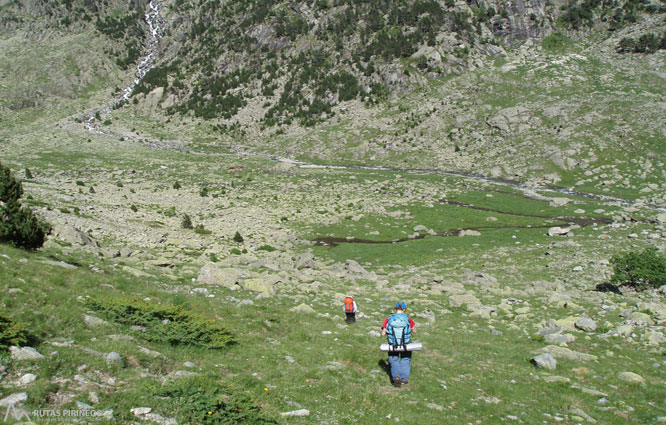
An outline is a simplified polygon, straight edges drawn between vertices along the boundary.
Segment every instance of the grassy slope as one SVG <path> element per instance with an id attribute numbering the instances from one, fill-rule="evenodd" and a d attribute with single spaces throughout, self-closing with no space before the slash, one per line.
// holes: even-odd
<path id="1" fill-rule="evenodd" d="M 195 250 L 171 271 L 142 265 L 151 276 L 138 278 L 121 270 L 131 260 L 106 258 L 58 245 L 33 254 L 0 245 L 0 303 L 4 314 L 27 323 L 43 342 L 36 346 L 48 359 L 34 362 L 13 362 L 5 355 L 0 360 L 11 373 L 0 385 L 0 398 L 20 389 L 4 385 L 30 371 L 39 377 L 27 390 L 29 408 L 76 408 L 74 399 L 88 403 L 91 390 L 99 394 L 98 409 L 113 408 L 117 419 L 131 421 L 131 407 L 150 406 L 165 417 L 174 415 L 174 406 L 154 393 L 162 378 L 192 360 L 195 371 L 233 385 L 236 391 L 249 395 L 271 415 L 299 408 L 294 403 L 311 410 L 311 417 L 282 419 L 282 423 L 379 423 L 389 414 L 405 423 L 503 423 L 510 414 L 527 423 L 551 422 L 578 407 L 605 424 L 649 423 L 662 414 L 664 376 L 661 351 L 622 339 L 580 334 L 570 348 L 599 356 L 599 361 L 584 364 L 561 360 L 555 373 L 608 394 L 610 410 L 596 403 L 598 398 L 563 385 L 542 380 L 550 373 L 534 369 L 527 361 L 544 343 L 534 336 L 538 322 L 589 312 L 605 330 L 622 323 L 619 313 L 626 298 L 590 296 L 575 302 L 581 307 L 553 308 L 540 296 L 520 292 L 536 280 L 550 280 L 587 290 L 603 280 L 599 260 L 651 242 L 625 238 L 630 232 L 653 231 L 643 222 L 617 229 L 601 226 L 575 230 L 574 244 L 555 244 L 538 228 L 483 231 L 481 237 L 433 237 L 391 245 L 342 244 L 335 248 L 314 247 L 318 259 L 337 260 L 355 259 L 371 270 L 388 276 L 388 285 L 360 279 L 328 277 L 319 290 L 309 286 L 281 291 L 272 299 L 254 299 L 255 293 L 212 287 L 213 299 L 190 293 L 202 253 Z M 91 136 L 70 122 L 59 124 L 62 113 L 50 108 L 36 121 L 28 111 L 7 114 L 13 126 L 3 127 L 2 159 L 19 171 L 28 166 L 38 177 L 26 191 L 53 209 L 93 204 L 101 199 L 78 197 L 75 180 L 105 184 L 104 190 L 115 190 L 119 206 L 134 201 L 142 209 L 167 210 L 167 204 L 142 205 L 140 196 L 130 194 L 129 188 L 160 193 L 176 179 L 193 192 L 202 184 L 226 187 L 230 203 L 271 210 L 276 222 L 290 227 L 304 239 L 325 235 L 387 238 L 403 237 L 420 223 L 441 232 L 469 225 L 549 224 L 546 220 L 437 204 L 433 200 L 446 199 L 504 212 L 551 216 L 573 216 L 579 207 L 590 217 L 598 206 L 610 215 L 618 208 L 575 197 L 572 204 L 555 209 L 540 201 L 528 200 L 514 192 L 498 194 L 496 186 L 432 176 L 363 171 L 299 170 L 276 174 L 267 160 L 235 157 L 214 157 L 154 150 L 113 137 Z M 88 312 L 82 298 L 127 295 L 180 305 L 227 324 L 238 337 L 238 345 L 219 351 L 149 342 L 141 334 L 115 322 L 92 329 L 81 320 Z M 406 300 L 419 326 L 418 338 L 427 349 L 415 355 L 410 386 L 399 390 L 391 387 L 382 366 L 385 356 L 376 349 L 381 340 L 367 333 L 376 330 L 397 297 Z M 460 282 L 465 271 L 490 272 L 499 279 L 503 293 L 478 291 L 477 295 L 485 305 L 496 305 L 511 295 L 532 309 L 524 313 L 501 313 L 489 320 L 471 318 L 464 309 L 449 308 L 448 295 L 433 287 L 432 276 L 443 282 Z M 203 142 L 213 138 L 205 125 L 164 126 L 160 121 L 133 119 L 127 111 L 118 111 L 113 124 L 168 139 L 184 135 Z M 364 315 L 355 326 L 344 327 L 338 297 L 353 291 Z M 113 181 L 99 182 L 99 172 L 134 169 L 150 177 L 115 189 Z M 617 373 L 628 369 L 647 378 L 647 387 L 633 386 L 617 380 Z M 116 351 L 125 358 L 122 366 L 109 365 L 100 357 L 83 350 L 84 346 L 105 353 Z M 493 93 L 503 93 L 527 76 L 517 69 L 506 86 L 499 82 Z M 648 78 L 639 82 L 626 78 L 627 89 L 641 92 L 655 82 Z M 159 219 L 168 232 L 180 233 L 178 216 Z M 288 309 L 303 302 L 311 305 L 317 314 L 291 314 Z M 139 351 L 138 345 L 162 352 L 167 359 L 155 359 Z M 76 269 L 66 269 L 43 260 L 64 261 L 82 265 Z M 603 315 L 599 303 L 611 301 L 619 306 L 609 314 Z M 409 213 L 410 219 L 394 219 L 385 213 L 399 209 Z M 390 287 L 407 282 L 422 293 L 394 290 Z M 57 337 L 75 341 L 71 348 L 50 345 Z M 498 95 L 494 108 L 516 104 Z M 630 196 L 635 192 L 611 185 L 611 192 Z M 241 307 L 230 297 L 253 300 L 253 305 Z M 422 165 L 429 159 L 416 155 L 406 163 Z M 130 334 L 136 341 L 108 339 L 117 334 Z M 524 99 L 533 95 L 539 80 L 530 90 L 516 92 Z M 78 100 L 64 103 L 73 111 L 81 107 Z M 431 311 L 435 320 L 429 327 L 423 315 Z M 585 265 L 583 273 L 572 273 L 573 265 Z M 445 94 L 455 90 L 455 85 L 437 89 Z M 149 220 L 142 229 L 149 234 L 154 220 Z M 76 374 L 94 383 L 79 383 Z M 345 217 L 363 215 L 358 223 Z M 20 60 L 29 61 L 33 52 L 27 52 Z M 304 247 L 298 246 L 288 253 L 295 255 Z M 241 171 L 232 175 L 228 168 L 239 167 Z M 224 209 L 211 220 L 225 217 Z M 179 213 L 187 207 L 174 203 Z M 572 96 L 570 91 L 551 96 Z M 628 106 L 638 107 L 639 97 Z M 608 232 L 611 240 L 598 238 Z M 125 241 L 109 240 L 111 246 Z"/>

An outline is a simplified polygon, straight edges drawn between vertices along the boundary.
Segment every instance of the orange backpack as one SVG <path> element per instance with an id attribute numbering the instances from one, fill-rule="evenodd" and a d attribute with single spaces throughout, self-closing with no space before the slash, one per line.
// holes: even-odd
<path id="1" fill-rule="evenodd" d="M 346 297 L 344 300 L 345 307 L 344 308 L 346 313 L 353 313 L 354 311 L 354 302 L 352 297 Z"/>

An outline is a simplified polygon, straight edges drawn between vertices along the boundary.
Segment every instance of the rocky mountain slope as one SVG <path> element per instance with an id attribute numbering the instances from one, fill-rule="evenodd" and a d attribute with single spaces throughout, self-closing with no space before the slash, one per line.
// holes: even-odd
<path id="1" fill-rule="evenodd" d="M 639 291 L 624 286 L 619 293 L 596 290 L 613 274 L 612 256 L 651 248 L 666 251 L 665 53 L 656 42 L 664 31 L 663 6 L 644 2 L 596 3 L 376 1 L 255 2 L 229 1 L 70 1 L 0 1 L 0 158 L 24 183 L 24 203 L 54 227 L 43 249 L 31 253 L 0 244 L 0 411 L 38 423 L 52 412 L 77 412 L 71 422 L 168 424 L 211 423 L 591 423 L 628 424 L 664 423 L 666 327 L 665 287 Z M 409 387 L 390 387 L 378 326 L 397 300 L 406 301 L 425 349 L 414 356 Z M 356 326 L 343 324 L 342 299 L 352 294 L 361 309 Z M 134 85 L 139 63 L 152 70 Z"/>

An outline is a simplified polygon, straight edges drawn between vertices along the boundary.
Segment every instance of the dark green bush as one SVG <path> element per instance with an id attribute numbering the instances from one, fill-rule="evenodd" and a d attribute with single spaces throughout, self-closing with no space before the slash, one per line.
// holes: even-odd
<path id="1" fill-rule="evenodd" d="M 11 346 L 18 346 L 31 345 L 35 342 L 35 338 L 27 329 L 26 325 L 14 321 L 4 316 L 0 315 L 0 351 L 6 351 Z"/>
<path id="2" fill-rule="evenodd" d="M 200 346 L 213 349 L 221 349 L 235 342 L 231 332 L 223 325 L 214 320 L 206 318 L 191 311 L 186 310 L 181 306 L 151 303 L 142 300 L 126 297 L 112 298 L 89 299 L 86 304 L 91 309 L 98 312 L 108 319 L 127 325 L 133 325 L 145 327 L 147 331 L 142 335 L 149 340 L 168 343 L 172 345 L 189 345 Z"/>
<path id="3" fill-rule="evenodd" d="M 8 200 L 12 200 L 16 201 L 23 195 L 23 191 L 21 183 L 17 180 L 15 178 L 13 174 L 9 168 L 4 166 L 0 162 L 0 202 L 7 202 Z"/>
<path id="4" fill-rule="evenodd" d="M 269 252 L 272 252 L 276 250 L 275 248 L 270 245 L 266 245 L 268 244 L 264 245 L 263 245 L 256 249 L 260 251 L 262 251 L 261 250 Z"/>
<path id="5" fill-rule="evenodd" d="M 259 425 L 278 424 L 269 415 L 262 411 L 254 401 L 240 391 L 231 389 L 224 382 L 209 376 L 173 380 L 156 391 L 156 396 L 170 400 L 175 416 L 179 423 L 196 424 L 252 424 Z"/>
<path id="6" fill-rule="evenodd" d="M 656 248 L 647 248 L 641 252 L 634 251 L 614 256 L 611 260 L 613 267 L 613 275 L 611 279 L 611 283 L 631 286 L 637 289 L 642 290 L 659 287 L 666 284 L 666 256 L 657 253 Z"/>
<path id="7" fill-rule="evenodd" d="M 210 230 L 206 229 L 205 228 L 203 224 L 198 224 L 197 226 L 196 224 L 195 230 L 194 228 L 195 233 L 205 235 L 211 234 L 212 233 Z"/>
<path id="8" fill-rule="evenodd" d="M 15 179 L 10 169 L 5 167 L 0 162 L 0 242 L 8 243 L 20 248 L 29 249 L 36 249 L 42 246 L 50 229 L 49 225 L 36 217 L 30 208 L 21 206 L 19 199 L 22 195 L 23 191 L 21 183 Z"/>
<path id="9" fill-rule="evenodd" d="M 183 217 L 181 224 L 181 227 L 187 229 L 193 229 L 193 225 L 191 219 L 188 214 L 184 214 Z"/>
<path id="10" fill-rule="evenodd" d="M 238 243 L 242 243 L 244 240 L 244 239 L 237 230 L 233 238 L 234 241 Z"/>

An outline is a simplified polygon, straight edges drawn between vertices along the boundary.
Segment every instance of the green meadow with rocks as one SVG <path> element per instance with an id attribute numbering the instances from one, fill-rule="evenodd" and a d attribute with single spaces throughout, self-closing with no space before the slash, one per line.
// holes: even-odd
<path id="1" fill-rule="evenodd" d="M 0 3 L 0 414 L 6 423 L 140 424 L 666 424 L 666 103 L 665 24 L 663 3 L 570 3 L 387 1 L 245 2 L 234 0 L 103 2 L 49 0 Z M 424 349 L 413 354 L 409 385 L 393 387 L 380 326 L 398 301 L 405 302 Z M 351 295 L 358 304 L 357 323 L 346 324 L 342 302 Z"/>

